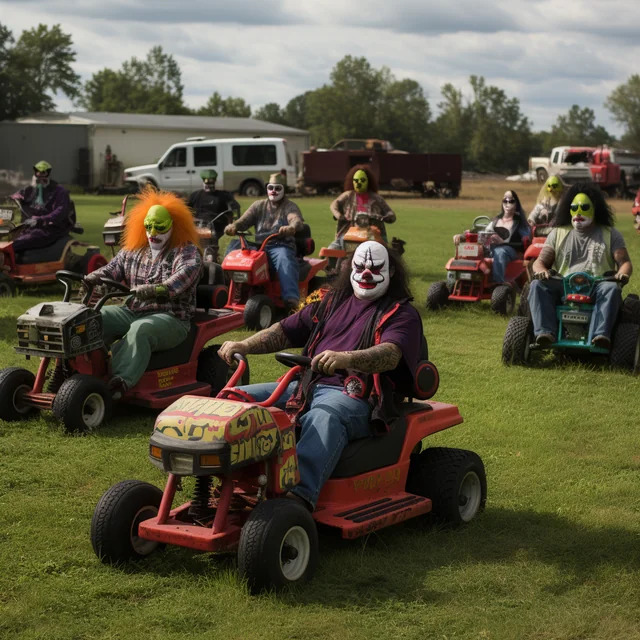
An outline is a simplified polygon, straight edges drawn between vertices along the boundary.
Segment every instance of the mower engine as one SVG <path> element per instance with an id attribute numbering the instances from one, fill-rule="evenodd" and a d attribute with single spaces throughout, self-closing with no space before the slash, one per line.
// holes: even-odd
<path id="1" fill-rule="evenodd" d="M 103 346 L 102 318 L 100 312 L 79 303 L 65 302 L 49 302 L 37 304 L 19 317 L 17 321 L 18 344 L 16 352 L 30 356 L 61 358 L 69 359 L 94 350 Z"/>

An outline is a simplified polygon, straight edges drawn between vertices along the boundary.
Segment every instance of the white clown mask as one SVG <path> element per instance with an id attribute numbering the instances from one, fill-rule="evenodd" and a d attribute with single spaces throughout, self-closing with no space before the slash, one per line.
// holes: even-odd
<path id="1" fill-rule="evenodd" d="M 285 189 L 284 185 L 277 183 L 269 183 L 266 188 L 269 201 L 274 202 L 281 201 L 285 194 Z"/>
<path id="2" fill-rule="evenodd" d="M 352 262 L 351 282 L 355 297 L 362 300 L 375 300 L 381 297 L 388 291 L 390 281 L 389 255 L 386 248 L 380 243 L 373 241 L 368 241 L 359 245 L 354 253 Z"/>

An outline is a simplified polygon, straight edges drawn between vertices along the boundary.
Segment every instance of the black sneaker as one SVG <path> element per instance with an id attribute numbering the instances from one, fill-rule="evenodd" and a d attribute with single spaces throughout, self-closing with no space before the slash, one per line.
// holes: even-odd
<path id="1" fill-rule="evenodd" d="M 549 333 L 543 333 L 536 336 L 536 345 L 543 347 L 549 346 L 555 342 L 555 336 Z"/>

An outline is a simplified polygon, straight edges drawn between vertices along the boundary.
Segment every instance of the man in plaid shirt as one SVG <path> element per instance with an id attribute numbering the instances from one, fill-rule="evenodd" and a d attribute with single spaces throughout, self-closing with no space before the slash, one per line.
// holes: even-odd
<path id="1" fill-rule="evenodd" d="M 122 337 L 112 348 L 112 375 L 110 386 L 116 396 L 121 395 L 139 381 L 148 365 L 152 352 L 174 348 L 186 339 L 190 326 L 190 321 L 195 311 L 196 289 L 201 274 L 202 260 L 197 244 L 198 238 L 192 215 L 185 202 L 171 193 L 147 190 L 140 196 L 138 204 L 128 213 L 123 239 L 123 248 L 108 264 L 85 277 L 86 282 L 97 284 L 102 276 L 127 284 L 132 293 L 123 306 L 109 306 L 101 308 L 105 344 L 109 344 Z"/>

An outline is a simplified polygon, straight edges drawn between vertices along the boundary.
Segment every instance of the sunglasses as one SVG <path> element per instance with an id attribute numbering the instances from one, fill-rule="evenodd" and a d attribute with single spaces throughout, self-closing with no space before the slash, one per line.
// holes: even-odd
<path id="1" fill-rule="evenodd" d="M 571 204 L 570 207 L 571 211 L 576 212 L 580 210 L 584 211 L 585 212 L 590 210 L 591 208 L 591 204 L 587 203 L 584 203 L 580 204 Z"/>
<path id="2" fill-rule="evenodd" d="M 283 185 L 275 184 L 268 184 L 267 186 L 267 190 L 270 191 L 277 193 L 281 192 L 284 188 Z"/>
<path id="3" fill-rule="evenodd" d="M 504 198 L 502 201 L 503 203 L 508 204 L 513 204 L 517 201 L 515 199 L 511 198 Z"/>

